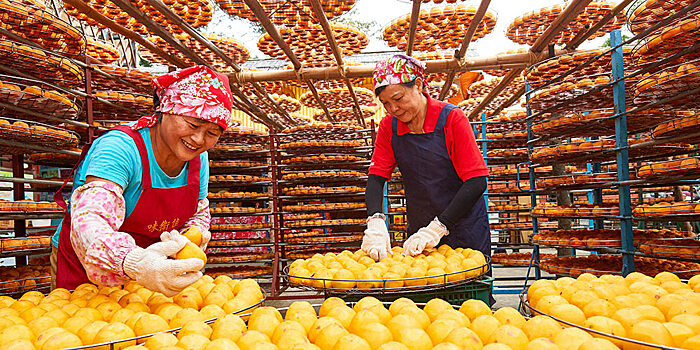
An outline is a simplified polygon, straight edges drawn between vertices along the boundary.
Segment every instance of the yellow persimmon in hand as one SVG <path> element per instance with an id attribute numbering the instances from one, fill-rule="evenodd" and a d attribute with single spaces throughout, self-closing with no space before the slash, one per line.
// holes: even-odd
<path id="1" fill-rule="evenodd" d="M 206 265 L 207 259 L 206 255 L 202 249 L 200 249 L 198 245 L 192 242 L 188 242 L 175 256 L 175 259 L 180 259 L 197 258 L 202 260 Z"/>
<path id="2" fill-rule="evenodd" d="M 186 231 L 182 233 L 182 235 L 189 239 L 191 242 L 198 246 L 201 246 L 202 238 L 202 233 L 200 229 L 196 226 L 190 226 Z"/>

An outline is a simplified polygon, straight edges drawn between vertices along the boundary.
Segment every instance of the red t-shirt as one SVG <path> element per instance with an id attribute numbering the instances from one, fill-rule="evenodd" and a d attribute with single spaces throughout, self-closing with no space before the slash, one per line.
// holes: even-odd
<path id="1" fill-rule="evenodd" d="M 449 114 L 444 128 L 446 145 L 449 156 L 458 175 L 462 181 L 481 176 L 488 176 L 488 170 L 480 150 L 477 146 L 472 128 L 462 109 L 454 108 Z M 389 179 L 396 166 L 396 162 L 391 142 L 392 132 L 392 115 L 386 115 L 380 122 L 378 129 L 373 155 L 369 170 L 369 174 L 377 175 Z M 427 134 L 434 131 L 440 112 L 447 103 L 428 97 L 428 103 L 426 117 L 424 122 L 423 129 Z M 405 123 L 398 121 L 397 126 L 397 135 L 403 135 L 411 132 Z"/>

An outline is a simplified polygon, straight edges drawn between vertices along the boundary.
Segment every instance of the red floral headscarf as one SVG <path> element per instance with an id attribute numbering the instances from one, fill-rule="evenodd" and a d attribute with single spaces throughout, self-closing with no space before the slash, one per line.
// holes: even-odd
<path id="1" fill-rule="evenodd" d="M 227 77 L 205 66 L 199 65 L 175 71 L 155 78 L 153 82 L 160 104 L 156 110 L 158 112 L 181 115 L 200 119 L 212 122 L 226 129 L 231 118 L 232 104 L 232 95 Z M 156 124 L 157 116 L 153 114 L 140 118 L 133 127 L 135 130 L 145 127 L 150 127 Z"/>
<path id="2" fill-rule="evenodd" d="M 384 61 L 377 62 L 373 74 L 374 89 L 384 86 L 409 82 L 419 77 L 423 79 L 423 73 L 426 66 L 424 62 L 409 56 L 402 54 L 397 54 Z"/>

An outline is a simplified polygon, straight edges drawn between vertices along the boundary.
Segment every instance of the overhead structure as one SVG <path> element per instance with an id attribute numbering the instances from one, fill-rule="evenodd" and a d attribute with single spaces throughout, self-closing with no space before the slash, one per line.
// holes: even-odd
<path id="1" fill-rule="evenodd" d="M 455 55 L 455 59 L 460 60 L 464 57 L 470 43 L 474 37 L 478 27 L 485 15 L 486 15 L 490 0 L 482 0 L 479 7 L 470 22 L 459 49 Z M 443 85 L 438 98 L 440 100 L 444 100 L 449 92 L 457 70 L 451 70 L 448 74 Z"/>
<path id="2" fill-rule="evenodd" d="M 319 0 L 310 0 L 314 14 L 319 21 L 323 29 L 336 61 L 339 71 L 343 72 L 345 67 L 344 66 L 343 56 L 336 40 L 334 32 L 326 17 L 321 4 Z M 359 101 L 353 88 L 353 85 L 349 78 L 344 78 L 343 80 L 347 86 L 348 92 L 352 99 L 353 105 L 353 112 L 357 119 L 358 125 L 365 125 L 364 119 Z M 329 115 L 328 118 L 329 120 L 333 117 Z"/>
<path id="3" fill-rule="evenodd" d="M 559 4 L 532 11 L 515 18 L 506 31 L 506 36 L 515 42 L 521 44 L 532 45 L 544 35 L 545 28 L 552 27 L 560 16 L 565 13 L 567 8 L 572 6 L 574 2 L 570 2 L 568 6 Z M 579 32 L 585 32 L 595 24 L 600 23 L 600 19 L 610 13 L 616 6 L 614 2 L 596 0 L 589 3 L 584 10 L 568 21 L 566 26 L 557 32 L 555 36 L 547 41 L 557 45 L 569 44 Z M 612 18 L 587 37 L 592 38 L 602 36 L 614 29 L 618 29 L 625 23 L 626 17 L 624 13 L 617 11 Z"/>
<path id="4" fill-rule="evenodd" d="M 287 57 L 293 64 L 295 73 L 303 67 L 301 62 L 282 36 L 270 19 L 265 13 L 259 1 L 257 0 L 245 0 L 247 4 L 265 29 L 268 35 L 274 40 Z M 319 96 L 317 90 L 310 79 L 306 78 L 303 78 L 315 99 L 323 110 L 329 120 L 333 120 L 327 108 Z"/>
<path id="5" fill-rule="evenodd" d="M 547 47 L 559 34 L 566 29 L 571 21 L 575 20 L 592 0 L 573 0 L 551 23 L 547 29 L 533 42 L 529 52 L 536 55 L 541 58 L 543 56 L 543 52 Z M 504 76 L 500 83 L 473 109 L 469 115 L 469 120 L 475 120 L 481 111 L 487 106 L 515 79 L 521 74 L 524 68 L 520 68 L 512 70 Z M 498 110 L 494 110 L 494 113 L 498 113 Z"/>
<path id="6" fill-rule="evenodd" d="M 416 0 L 411 14 L 397 18 L 383 29 L 383 38 L 389 45 L 408 52 L 410 40 L 413 36 L 414 40 L 411 51 L 431 51 L 441 49 L 455 49 L 459 47 L 466 35 L 470 24 L 474 21 L 478 24 L 470 38 L 476 40 L 485 36 L 494 29 L 496 22 L 496 15 L 488 11 L 481 15 L 482 19 L 476 22 L 477 9 L 464 4 L 450 5 L 417 11 Z M 415 30 L 413 30 L 413 21 L 415 21 Z"/>
<path id="7" fill-rule="evenodd" d="M 265 1 L 261 3 L 263 11 L 274 24 L 281 26 L 298 26 L 305 27 L 311 25 L 320 23 L 318 14 L 312 10 L 312 8 L 307 1 L 293 0 L 288 1 Z M 230 15 L 251 20 L 249 21 L 259 22 L 259 20 L 244 0 L 216 0 L 217 4 Z M 320 4 L 327 19 L 332 19 L 345 13 L 351 9 L 357 0 L 321 0 Z"/>
<path id="8" fill-rule="evenodd" d="M 620 13 L 634 0 L 624 0 L 618 4 L 612 10 L 607 13 L 588 29 L 579 31 L 565 46 L 564 51 L 575 50 L 582 43 L 587 40 L 592 36 L 596 34 L 599 30 L 612 21 L 618 18 L 618 13 Z M 494 109 L 494 113 L 498 113 L 502 110 L 510 106 L 517 101 L 520 97 L 524 95 L 526 91 L 524 85 L 520 90 L 499 106 Z"/>

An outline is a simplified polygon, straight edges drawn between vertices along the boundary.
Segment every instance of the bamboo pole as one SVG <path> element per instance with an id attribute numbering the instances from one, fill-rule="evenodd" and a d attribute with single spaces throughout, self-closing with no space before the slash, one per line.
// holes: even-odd
<path id="1" fill-rule="evenodd" d="M 556 36 L 567 27 L 569 23 L 577 17 L 586 7 L 592 0 L 573 0 L 551 24 L 548 28 L 533 44 L 530 49 L 531 52 L 538 52 L 543 51 Z"/>
<path id="2" fill-rule="evenodd" d="M 207 38 L 193 28 L 190 24 L 175 13 L 167 6 L 159 0 L 145 0 L 169 20 L 179 27 L 190 36 L 199 42 L 205 47 L 211 51 L 228 65 L 233 68 L 236 72 L 240 72 L 241 68 L 224 52 L 215 45 Z M 273 99 L 264 91 L 264 98 L 260 99 L 266 99 L 271 103 L 273 108 L 281 115 L 291 122 L 291 118 L 285 110 Z M 261 90 L 255 89 L 259 92 Z"/>
<path id="3" fill-rule="evenodd" d="M 420 13 L 421 0 L 413 0 L 413 4 L 409 26 L 409 35 L 407 44 L 406 55 L 411 56 L 413 52 L 413 49 L 417 27 L 417 24 Z"/>
<path id="4" fill-rule="evenodd" d="M 183 44 L 169 32 L 154 20 L 146 15 L 127 0 L 113 0 L 112 2 L 125 12 L 148 28 L 152 32 L 164 39 L 169 44 L 197 64 L 209 66 L 211 65 Z"/>
<path id="5" fill-rule="evenodd" d="M 269 71 L 244 71 L 228 74 L 230 81 L 238 83 L 245 83 L 267 81 L 288 81 L 309 79 L 326 80 L 338 80 L 344 77 L 351 78 L 364 78 L 371 77 L 375 65 L 359 65 L 357 66 L 346 66 L 342 75 L 337 67 L 305 68 L 299 71 L 290 69 Z M 530 53 L 517 53 L 464 59 L 460 61 L 455 59 L 435 60 L 425 61 L 426 65 L 425 74 L 442 73 L 454 69 L 458 72 L 474 70 L 523 68 L 532 63 L 536 62 L 537 56 Z"/>
<path id="6" fill-rule="evenodd" d="M 468 116 L 469 120 L 474 120 L 483 109 L 489 105 L 491 101 L 497 97 L 510 83 L 518 77 L 523 70 L 523 67 L 518 69 L 513 69 L 508 72 L 494 89 L 490 91 L 488 95 L 472 110 Z"/>
<path id="7" fill-rule="evenodd" d="M 482 0 L 478 9 L 471 21 L 460 47 L 459 51 L 456 52 L 455 59 L 460 60 L 464 57 L 473 36 L 474 35 L 479 24 L 485 15 L 491 0 Z M 438 99 L 443 100 L 449 91 L 456 74 L 456 70 L 450 70 L 441 91 Z"/>
<path id="8" fill-rule="evenodd" d="M 138 43 L 146 48 L 150 51 L 164 59 L 170 63 L 178 67 L 187 67 L 186 63 L 178 58 L 170 55 L 133 31 L 127 29 L 93 9 L 91 7 L 81 0 L 63 0 L 72 6 L 82 13 L 108 28 L 116 33 L 120 34 Z"/>
<path id="9" fill-rule="evenodd" d="M 246 5 L 251 9 L 258 20 L 266 31 L 271 37 L 280 47 L 292 63 L 294 68 L 295 80 L 299 79 L 296 76 L 302 67 L 302 64 L 296 56 L 289 45 L 284 40 L 275 26 L 265 12 L 258 0 L 245 0 Z M 302 79 L 306 84 L 320 106 L 321 106 L 329 121 L 334 121 L 320 97 L 315 87 L 309 78 L 304 78 Z"/>
<path id="10" fill-rule="evenodd" d="M 606 24 L 614 18 L 616 14 L 625 9 L 633 0 L 623 0 L 609 12 L 605 15 L 594 25 L 586 31 L 581 31 L 571 40 L 566 44 L 565 49 L 575 49 L 582 43 L 595 33 Z"/>
<path id="11" fill-rule="evenodd" d="M 334 55 L 338 68 L 342 74 L 344 67 L 343 57 L 335 38 L 334 34 L 319 0 L 310 0 L 311 6 L 317 19 L 319 20 Z M 362 113 L 359 102 L 352 85 L 349 79 L 345 77 L 344 80 L 353 101 L 353 110 L 359 125 L 364 127 L 365 123 L 362 117 Z"/>

